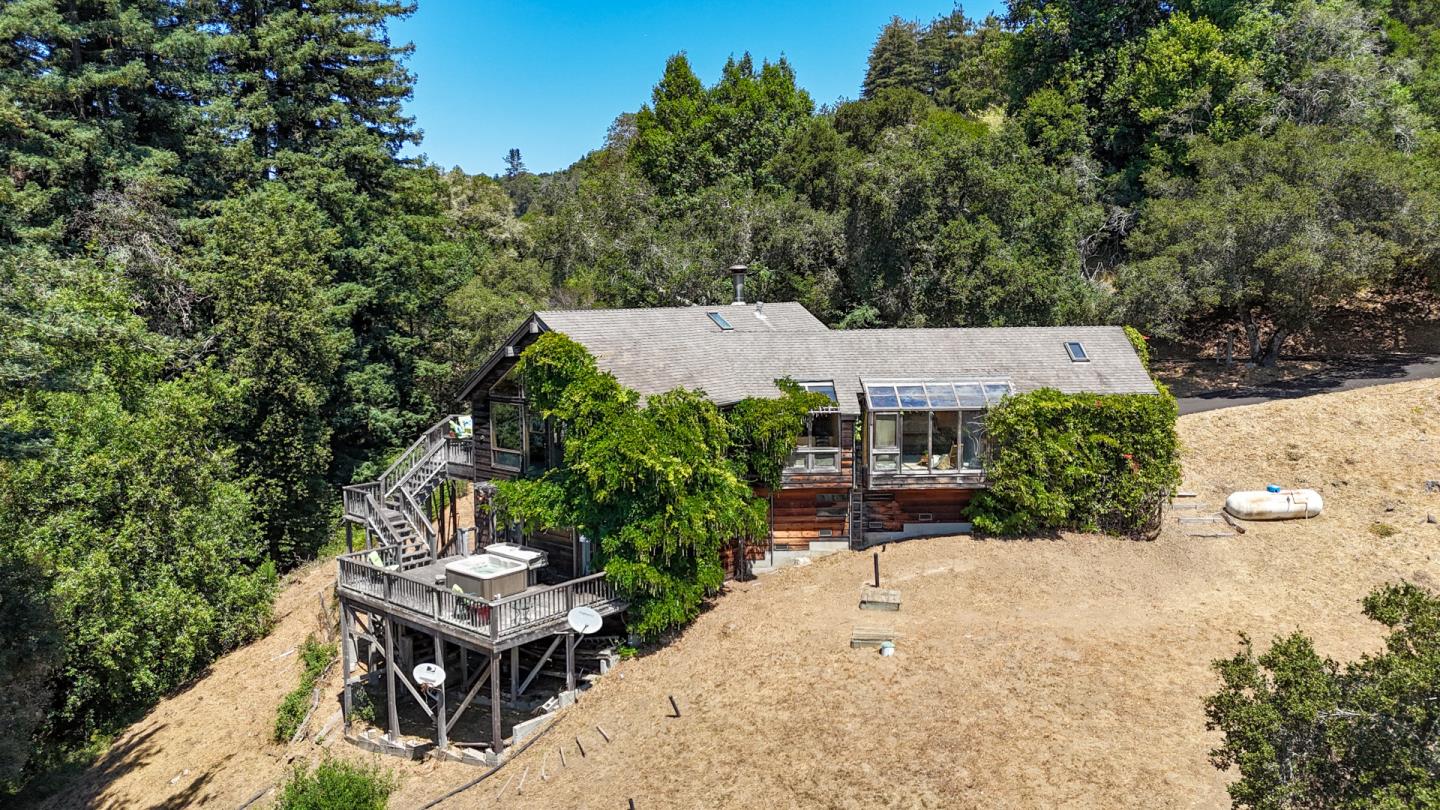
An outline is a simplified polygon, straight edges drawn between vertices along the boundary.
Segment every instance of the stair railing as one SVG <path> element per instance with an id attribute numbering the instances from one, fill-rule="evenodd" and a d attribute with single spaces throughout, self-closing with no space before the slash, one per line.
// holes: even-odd
<path id="1" fill-rule="evenodd" d="M 398 493 L 399 511 L 407 522 L 417 530 L 417 536 L 426 546 L 432 558 L 436 557 L 438 546 L 438 531 L 423 510 L 410 494 L 402 489 Z"/>
<path id="2" fill-rule="evenodd" d="M 399 546 L 402 540 L 384 519 L 384 511 L 374 495 L 378 485 L 371 483 L 347 486 L 342 489 L 346 516 L 361 522 L 372 537 L 378 540 L 381 546 Z"/>
<path id="3" fill-rule="evenodd" d="M 451 414 L 432 426 L 404 451 L 380 477 L 380 491 L 383 498 L 387 499 L 409 479 L 413 472 L 436 454 L 444 451 L 447 443 L 446 431 L 451 421 L 459 419 L 460 415 Z"/>

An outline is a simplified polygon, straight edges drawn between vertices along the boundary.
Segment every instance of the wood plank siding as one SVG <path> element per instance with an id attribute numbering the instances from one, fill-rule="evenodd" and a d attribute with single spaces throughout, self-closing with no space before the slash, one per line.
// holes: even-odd
<path id="1" fill-rule="evenodd" d="M 866 531 L 885 532 L 901 531 L 906 523 L 956 523 L 965 521 L 964 510 L 971 500 L 974 489 L 911 489 L 867 492 L 864 499 Z"/>
<path id="2" fill-rule="evenodd" d="M 807 489 L 783 489 L 775 493 L 771 509 L 771 521 L 774 544 L 777 549 L 805 549 L 813 541 L 840 541 L 848 538 L 848 512 L 849 490 L 847 486 Z"/>

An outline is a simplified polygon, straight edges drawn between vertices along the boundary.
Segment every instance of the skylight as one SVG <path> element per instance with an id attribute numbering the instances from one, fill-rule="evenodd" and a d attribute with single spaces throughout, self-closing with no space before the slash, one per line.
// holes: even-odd
<path id="1" fill-rule="evenodd" d="M 832 381 L 819 381 L 811 382 L 801 383 L 802 388 L 810 392 L 823 394 L 829 398 L 832 403 L 838 404 L 838 400 L 835 387 Z"/>
<path id="2" fill-rule="evenodd" d="M 1087 353 L 1081 342 L 1077 341 L 1068 341 L 1064 344 L 1069 357 L 1072 362 L 1088 362 L 1089 358 Z"/>
<path id="3" fill-rule="evenodd" d="M 1014 389 L 1008 381 L 994 380 L 949 383 L 892 381 L 871 382 L 861 381 L 871 410 L 978 410 L 994 406 Z"/>
<path id="4" fill-rule="evenodd" d="M 715 311 L 711 311 L 706 314 L 722 331 L 730 331 L 734 328 L 724 316 L 719 312 Z"/>

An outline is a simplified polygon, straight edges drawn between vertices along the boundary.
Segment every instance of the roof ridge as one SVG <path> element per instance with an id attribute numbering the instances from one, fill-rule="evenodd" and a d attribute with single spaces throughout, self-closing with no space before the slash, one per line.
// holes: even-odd
<path id="1" fill-rule="evenodd" d="M 742 307 L 753 308 L 753 304 L 762 304 L 766 307 L 783 306 L 791 306 L 804 307 L 797 301 L 777 301 L 773 302 L 757 301 L 740 304 L 729 303 L 717 304 L 700 304 L 647 307 L 603 307 L 535 310 L 535 314 L 616 313 L 632 313 L 639 312 L 700 310 L 711 311 L 728 311 L 732 307 L 736 312 Z"/>

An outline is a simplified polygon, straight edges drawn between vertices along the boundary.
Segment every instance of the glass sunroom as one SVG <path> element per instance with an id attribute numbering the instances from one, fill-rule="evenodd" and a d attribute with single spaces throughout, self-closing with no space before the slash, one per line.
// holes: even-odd
<path id="1" fill-rule="evenodd" d="M 867 446 L 871 473 L 884 475 L 955 475 L 981 472 L 986 450 L 984 412 L 1014 390 L 1008 379 L 962 381 L 925 381 L 861 380 L 867 406 Z"/>

